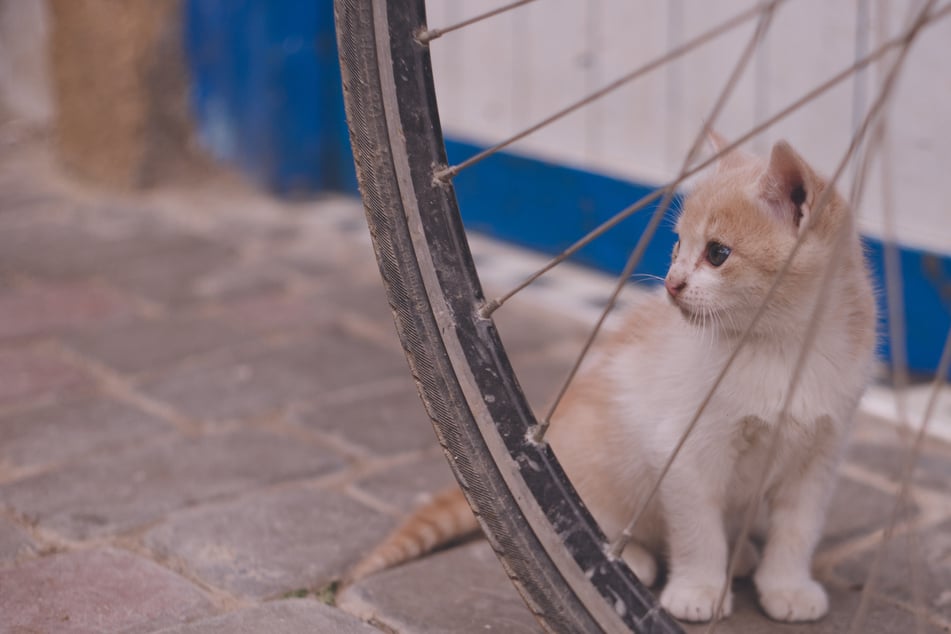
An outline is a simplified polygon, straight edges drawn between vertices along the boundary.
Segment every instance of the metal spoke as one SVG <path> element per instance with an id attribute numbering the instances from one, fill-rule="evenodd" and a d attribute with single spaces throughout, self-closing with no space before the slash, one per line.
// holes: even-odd
<path id="1" fill-rule="evenodd" d="M 536 0 L 519 0 L 490 11 L 480 14 L 468 19 L 440 28 L 423 30 L 416 35 L 416 39 L 422 44 L 427 44 L 433 40 L 453 31 L 463 28 L 509 11 L 535 1 Z"/>
<path id="2" fill-rule="evenodd" d="M 739 14 L 680 46 L 615 80 L 596 91 L 558 111 L 546 118 L 514 135 L 474 155 L 458 164 L 439 169 L 434 172 L 434 178 L 441 181 L 447 181 L 463 170 L 498 152 L 508 146 L 555 122 L 644 75 L 683 55 L 713 39 L 739 26 L 759 14 L 762 10 L 758 5 Z"/>

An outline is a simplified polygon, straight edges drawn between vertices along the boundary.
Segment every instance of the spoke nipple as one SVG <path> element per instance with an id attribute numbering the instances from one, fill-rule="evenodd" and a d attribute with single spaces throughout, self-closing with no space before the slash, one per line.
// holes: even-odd
<path id="1" fill-rule="evenodd" d="M 489 319 L 494 312 L 501 306 L 501 304 L 498 299 L 493 299 L 486 303 L 480 308 L 478 313 L 480 318 L 485 319 Z"/>
<path id="2" fill-rule="evenodd" d="M 530 441 L 537 444 L 543 443 L 545 438 L 546 433 L 549 426 L 549 421 L 545 420 L 533 427 L 529 432 L 528 436 Z"/>
<path id="3" fill-rule="evenodd" d="M 444 168 L 435 169 L 433 173 L 433 183 L 436 185 L 441 185 L 447 183 L 456 173 L 456 169 L 453 167 L 442 167 Z"/>
<path id="4" fill-rule="evenodd" d="M 618 537 L 617 539 L 607 544 L 606 555 L 610 560 L 617 560 L 621 558 L 622 554 L 628 543 L 631 537 L 626 528 Z"/>
<path id="5" fill-rule="evenodd" d="M 418 43 L 425 46 L 426 45 L 433 40 L 436 39 L 442 35 L 442 31 L 439 29 L 428 30 L 424 25 L 416 32 L 414 36 Z"/>

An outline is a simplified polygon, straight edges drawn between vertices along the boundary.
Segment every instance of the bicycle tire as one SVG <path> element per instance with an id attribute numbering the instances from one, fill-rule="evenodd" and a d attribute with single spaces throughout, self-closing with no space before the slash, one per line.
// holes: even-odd
<path id="1" fill-rule="evenodd" d="M 434 172 L 447 163 L 436 102 L 428 47 L 415 38 L 426 26 L 423 0 L 335 0 L 335 18 L 347 117 L 358 179 L 375 251 L 398 332 L 421 397 L 452 469 L 502 566 L 543 628 L 552 632 L 605 632 L 674 633 L 683 631 L 622 561 L 606 557 L 607 541 L 564 474 L 548 445 L 530 439 L 536 420 L 520 388 L 492 320 L 479 315 L 485 300 L 467 243 L 453 187 L 434 178 Z"/>

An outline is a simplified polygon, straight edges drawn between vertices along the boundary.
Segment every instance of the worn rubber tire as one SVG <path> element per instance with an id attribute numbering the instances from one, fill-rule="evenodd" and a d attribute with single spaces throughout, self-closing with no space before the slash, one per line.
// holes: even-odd
<path id="1" fill-rule="evenodd" d="M 422 399 L 453 470 L 505 570 L 543 627 L 548 631 L 567 632 L 627 631 L 672 633 L 682 631 L 623 564 L 604 557 L 605 539 L 568 481 L 547 445 L 532 442 L 529 432 L 536 423 L 515 378 L 492 321 L 478 314 L 485 300 L 469 252 L 452 185 L 433 179 L 434 170 L 447 164 L 434 93 L 428 48 L 414 37 L 425 24 L 423 0 L 335 0 L 335 12 L 343 85 L 352 146 L 369 227 L 397 329 Z"/>

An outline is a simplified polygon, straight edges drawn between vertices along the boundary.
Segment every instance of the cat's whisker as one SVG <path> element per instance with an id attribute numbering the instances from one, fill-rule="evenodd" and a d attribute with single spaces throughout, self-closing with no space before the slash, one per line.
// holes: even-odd
<path id="1" fill-rule="evenodd" d="M 631 275 L 629 279 L 636 281 L 647 280 L 651 280 L 663 283 L 665 278 L 652 274 L 644 273 L 635 273 Z"/>

